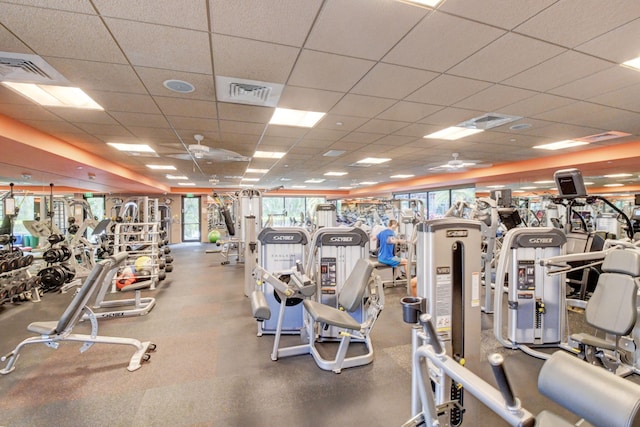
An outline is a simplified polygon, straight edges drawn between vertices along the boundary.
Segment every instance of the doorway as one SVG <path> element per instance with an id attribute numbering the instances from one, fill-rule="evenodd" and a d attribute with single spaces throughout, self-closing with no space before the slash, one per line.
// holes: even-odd
<path id="1" fill-rule="evenodd" d="M 182 242 L 201 242 L 201 228 L 200 201 L 200 197 L 192 197 L 182 196 Z"/>

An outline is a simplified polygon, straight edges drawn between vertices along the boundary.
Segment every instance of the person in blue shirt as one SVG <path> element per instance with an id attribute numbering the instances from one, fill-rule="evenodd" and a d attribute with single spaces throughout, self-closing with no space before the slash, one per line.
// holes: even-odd
<path id="1" fill-rule="evenodd" d="M 376 237 L 379 243 L 378 256 L 378 260 L 380 263 L 388 265 L 395 268 L 399 266 L 404 267 L 404 274 L 406 275 L 408 260 L 395 255 L 395 245 L 405 243 L 405 240 L 401 239 L 396 236 L 396 231 L 398 228 L 398 223 L 395 219 L 390 219 L 387 228 L 378 233 Z M 417 278 L 413 277 L 410 281 L 410 291 L 411 295 L 416 296 L 417 290 Z"/>

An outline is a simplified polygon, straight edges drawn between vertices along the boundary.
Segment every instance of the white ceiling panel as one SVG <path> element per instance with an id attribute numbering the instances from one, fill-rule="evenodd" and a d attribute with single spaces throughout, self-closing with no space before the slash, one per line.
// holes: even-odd
<path id="1" fill-rule="evenodd" d="M 144 22 L 192 29 L 196 30 L 207 31 L 207 15 L 206 0 L 182 0 L 177 2 L 173 0 L 138 0 L 134 1 L 124 0 L 91 0 L 102 16 L 109 17 L 113 17 Z"/>
<path id="2" fill-rule="evenodd" d="M 515 2 L 511 0 L 485 0 L 479 1 L 457 0 L 447 0 L 439 7 L 439 11 L 442 11 L 467 18 L 475 21 L 484 22 L 499 27 L 507 29 L 511 29 L 535 15 L 558 0 L 539 0 L 531 2 Z"/>
<path id="3" fill-rule="evenodd" d="M 535 96 L 537 93 L 532 91 L 496 84 L 461 101 L 455 104 L 456 107 L 463 108 L 496 112 L 502 112 L 502 108 L 510 104 Z"/>
<path id="4" fill-rule="evenodd" d="M 426 116 L 442 109 L 444 107 L 414 102 L 400 101 L 389 108 L 377 116 L 377 118 L 389 120 L 412 122 L 418 121 Z"/>
<path id="5" fill-rule="evenodd" d="M 243 117 L 244 121 L 267 124 L 273 115 L 274 108 L 245 105 L 230 103 L 218 102 L 218 112 L 220 119 L 227 120 L 232 120 L 238 117 Z M 214 107 L 214 115 L 215 113 L 215 105 Z"/>
<path id="6" fill-rule="evenodd" d="M 377 133 L 389 134 L 399 130 L 409 125 L 405 122 L 394 121 L 377 119 L 374 119 L 367 122 L 357 129 L 358 132 Z"/>
<path id="7" fill-rule="evenodd" d="M 491 86 L 491 83 L 447 75 L 443 74 L 412 94 L 405 99 L 408 101 L 412 101 L 445 106 L 454 104 Z"/>
<path id="8" fill-rule="evenodd" d="M 485 111 L 479 111 L 457 108 L 445 108 L 419 121 L 421 123 L 435 125 L 452 126 L 475 117 L 477 117 L 485 113 Z"/>
<path id="9" fill-rule="evenodd" d="M 632 20 L 640 14 L 640 2 L 611 2 L 606 4 L 599 0 L 563 0 L 555 3 L 515 29 L 515 31 L 571 48 L 592 39 Z"/>
<path id="10" fill-rule="evenodd" d="M 592 102 L 622 109 L 629 110 L 636 112 L 640 112 L 640 84 L 635 85 L 590 98 L 589 101 Z"/>
<path id="11" fill-rule="evenodd" d="M 581 45 L 576 48 L 577 50 L 609 60 L 619 64 L 639 56 L 638 47 L 636 43 L 629 43 L 630 40 L 637 40 L 640 36 L 640 20 L 637 19 L 619 27 Z"/>
<path id="12" fill-rule="evenodd" d="M 322 0 L 271 0 L 267 2 L 257 2 L 253 0 L 211 0 L 211 14 L 212 28 L 215 33 L 224 34 L 293 46 L 302 46 L 305 39 L 322 3 Z"/>
<path id="13" fill-rule="evenodd" d="M 316 126 L 316 128 L 331 129 L 345 131 L 352 131 L 356 129 L 369 120 L 366 118 L 343 115 L 339 115 L 327 114 Z"/>
<path id="14" fill-rule="evenodd" d="M 153 99 L 164 114 L 174 116 L 183 116 L 203 118 L 209 118 L 213 119 L 217 117 L 216 104 L 215 102 L 177 98 L 156 96 Z"/>
<path id="15" fill-rule="evenodd" d="M 324 112 L 332 108 L 344 95 L 344 93 L 293 86 L 288 85 L 285 88 L 278 103 L 278 107 L 311 111 Z"/>
<path id="16" fill-rule="evenodd" d="M 310 49 L 373 60 L 378 60 L 384 55 L 404 36 L 407 28 L 411 28 L 428 13 L 427 9 L 416 8 L 402 3 L 391 1 L 348 0 L 326 2 L 310 35 L 306 45 Z M 366 14 L 361 13 L 364 9 L 368 10 Z"/>
<path id="17" fill-rule="evenodd" d="M 547 111 L 574 103 L 574 100 L 558 96 L 546 94 L 538 94 L 533 96 L 501 108 L 501 112 L 505 114 L 525 117 L 531 117 L 541 113 Z"/>
<path id="18" fill-rule="evenodd" d="M 601 71 L 611 67 L 611 63 L 589 56 L 573 51 L 568 51 L 527 70 L 503 82 L 505 84 L 533 90 L 546 91 Z"/>
<path id="19" fill-rule="evenodd" d="M 428 71 L 382 63 L 378 63 L 373 69 L 368 72 L 366 76 L 351 90 L 352 93 L 370 95 L 395 99 L 402 99 L 438 76 L 439 74 Z"/>
<path id="20" fill-rule="evenodd" d="M 111 18 L 105 18 L 106 23 L 132 65 L 174 70 L 208 74 L 212 74 L 209 41 L 209 37 L 206 32 L 189 30 L 165 26 Z"/>
<path id="21" fill-rule="evenodd" d="M 175 129 L 182 130 L 190 130 L 194 133 L 213 132 L 218 132 L 218 125 L 217 121 L 209 119 L 198 118 L 179 116 L 168 116 L 167 119 Z M 141 124 L 136 126 L 142 126 Z"/>
<path id="22" fill-rule="evenodd" d="M 126 112 L 152 114 L 159 114 L 160 111 L 151 96 L 139 94 L 132 94 L 112 92 L 97 91 L 93 91 L 92 96 L 96 102 L 108 110 L 116 112 Z"/>
<path id="23" fill-rule="evenodd" d="M 374 62 L 365 60 L 307 50 L 305 49 L 301 53 L 287 84 L 299 86 L 343 92 L 349 91 L 375 64 Z"/>
<path id="24" fill-rule="evenodd" d="M 0 20 L 0 49 L 5 52 L 28 53 L 33 53 L 25 44 L 12 34 L 3 26 Z"/>
<path id="25" fill-rule="evenodd" d="M 297 48 L 221 35 L 212 35 L 214 50 L 214 67 L 216 75 L 232 77 L 276 83 L 283 83 L 287 80 L 299 52 Z"/>
<path id="26" fill-rule="evenodd" d="M 448 73 L 455 75 L 494 82 L 499 82 L 557 55 L 567 50 L 557 46 L 517 34 L 507 33 L 479 51 L 450 69 Z"/>
<path id="27" fill-rule="evenodd" d="M 434 71 L 444 72 L 502 35 L 504 31 L 496 28 L 441 13 L 435 11 L 423 20 L 383 58 L 385 62 Z"/>
<path id="28" fill-rule="evenodd" d="M 640 74 L 636 71 L 625 67 L 613 65 L 609 68 L 583 78 L 575 80 L 571 82 L 548 91 L 559 96 L 581 100 L 585 100 L 630 86 L 640 83 Z"/>
<path id="29" fill-rule="evenodd" d="M 377 115 L 391 106 L 395 102 L 389 99 L 351 94 L 348 94 L 338 102 L 335 107 L 330 110 L 331 114 L 339 114 L 350 115 L 360 117 L 372 117 Z"/>

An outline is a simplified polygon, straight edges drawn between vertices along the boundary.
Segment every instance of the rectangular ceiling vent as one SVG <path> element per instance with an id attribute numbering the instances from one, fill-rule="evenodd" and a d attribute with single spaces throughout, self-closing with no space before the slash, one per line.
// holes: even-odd
<path id="1" fill-rule="evenodd" d="M 372 163 L 360 163 L 357 162 L 347 165 L 351 167 L 367 168 L 373 165 Z"/>
<path id="2" fill-rule="evenodd" d="M 36 55 L 5 52 L 0 52 L 0 80 L 25 83 L 48 84 L 68 84 L 67 80 L 42 58 Z"/>
<path id="3" fill-rule="evenodd" d="M 493 128 L 521 119 L 523 117 L 517 116 L 513 116 L 495 113 L 489 113 L 482 116 L 470 119 L 457 125 L 459 127 L 467 128 L 472 129 L 481 129 L 485 130 Z"/>
<path id="4" fill-rule="evenodd" d="M 215 76 L 217 101 L 259 106 L 272 107 L 276 107 L 283 89 L 284 85 L 275 83 L 256 81 L 231 77 L 219 76 Z"/>
<path id="5" fill-rule="evenodd" d="M 616 131 L 610 131 L 606 132 L 575 139 L 575 140 L 584 142 L 593 143 L 613 139 L 629 136 L 632 134 Z"/>

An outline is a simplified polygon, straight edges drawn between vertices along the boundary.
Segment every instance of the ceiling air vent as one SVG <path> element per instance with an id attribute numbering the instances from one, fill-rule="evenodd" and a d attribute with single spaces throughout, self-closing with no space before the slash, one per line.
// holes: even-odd
<path id="1" fill-rule="evenodd" d="M 584 142 L 593 143 L 623 137 L 630 136 L 631 134 L 623 132 L 615 131 L 606 132 L 575 139 L 575 140 Z"/>
<path id="2" fill-rule="evenodd" d="M 43 59 L 37 55 L 6 52 L 0 52 L 0 79 L 4 81 L 8 81 L 43 84 L 68 83 L 66 79 L 52 67 Z"/>
<path id="3" fill-rule="evenodd" d="M 493 128 L 521 119 L 523 117 L 517 116 L 513 116 L 495 113 L 489 113 L 482 116 L 470 119 L 455 126 L 472 129 L 481 129 L 485 130 Z"/>
<path id="4" fill-rule="evenodd" d="M 260 106 L 271 107 L 275 107 L 277 104 L 283 89 L 284 85 L 280 84 L 242 79 L 222 76 L 216 76 L 216 92 L 218 101 Z"/>

